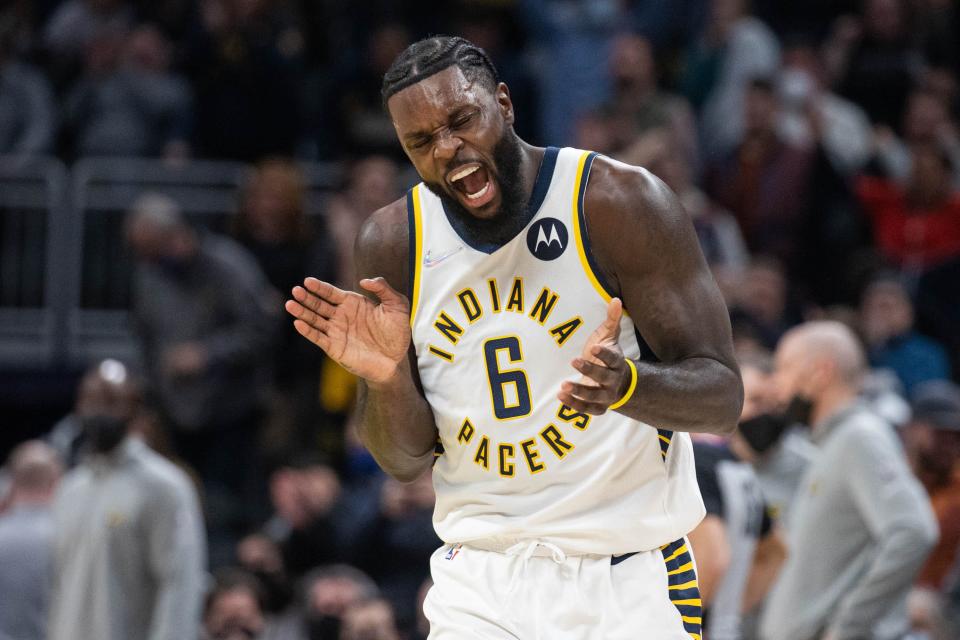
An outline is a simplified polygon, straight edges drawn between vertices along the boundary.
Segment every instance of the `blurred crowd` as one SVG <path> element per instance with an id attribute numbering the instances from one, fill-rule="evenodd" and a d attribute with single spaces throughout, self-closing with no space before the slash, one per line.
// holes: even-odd
<path id="1" fill-rule="evenodd" d="M 699 565 L 708 639 L 764 637 L 796 619 L 836 639 L 860 637 L 852 603 L 838 613 L 816 598 L 857 592 L 859 611 L 894 600 L 886 636 L 936 640 L 957 637 L 960 596 L 960 389 L 954 384 L 960 364 L 960 5 L 949 0 L 682 0 L 482 0 L 352 3 L 273 0 L 11 0 L 0 7 L 0 154 L 131 157 L 240 160 L 253 165 L 226 234 L 197 229 L 167 195 L 146 192 L 129 210 L 122 233 L 136 262 L 131 306 L 140 358 L 94 362 L 78 384 L 73 411 L 9 453 L 0 481 L 0 639 L 191 639 L 389 640 L 427 636 L 420 603 L 429 584 L 428 557 L 440 544 L 431 527 L 433 496 L 429 475 L 406 486 L 383 476 L 357 439 L 351 420 L 356 381 L 297 335 L 281 312 L 283 296 L 307 274 L 353 288 L 352 241 L 367 214 L 399 197 L 413 180 L 379 99 L 380 75 L 407 44 L 430 33 L 457 33 L 487 49 L 510 88 L 520 135 L 534 144 L 588 148 L 648 168 L 679 194 L 729 308 L 748 395 L 740 430 L 729 442 L 697 439 L 698 475 L 709 514 L 691 538 Z M 306 180 L 298 161 L 341 162 L 346 176 L 319 216 L 308 215 Z M 825 546 L 831 562 L 857 570 L 815 573 Z"/>

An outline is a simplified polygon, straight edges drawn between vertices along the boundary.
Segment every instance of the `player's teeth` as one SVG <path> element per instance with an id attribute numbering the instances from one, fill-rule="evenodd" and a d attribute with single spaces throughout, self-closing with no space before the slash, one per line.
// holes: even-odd
<path id="1" fill-rule="evenodd" d="M 483 188 L 479 191 L 473 194 L 467 194 L 467 199 L 477 199 L 485 195 L 489 188 L 490 184 L 488 181 Z"/>
<path id="2" fill-rule="evenodd" d="M 475 165 L 470 167 L 465 168 L 455 173 L 451 178 L 451 182 L 455 182 L 471 174 L 479 169 L 479 167 Z"/>

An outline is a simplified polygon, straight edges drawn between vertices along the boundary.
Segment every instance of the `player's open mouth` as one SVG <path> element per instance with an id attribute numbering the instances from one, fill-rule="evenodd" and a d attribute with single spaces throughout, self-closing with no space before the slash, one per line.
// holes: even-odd
<path id="1" fill-rule="evenodd" d="M 496 194 L 496 182 L 491 178 L 490 174 L 482 164 L 474 162 L 458 166 L 447 174 L 447 180 L 454 190 L 461 194 L 463 203 L 472 208 L 479 208 L 491 202 Z"/>

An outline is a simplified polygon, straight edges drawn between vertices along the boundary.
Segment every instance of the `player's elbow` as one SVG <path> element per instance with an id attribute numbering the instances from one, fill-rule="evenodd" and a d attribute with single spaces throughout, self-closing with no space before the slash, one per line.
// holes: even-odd
<path id="1" fill-rule="evenodd" d="M 418 479 L 430 468 L 431 464 L 415 464 L 399 465 L 388 468 L 384 467 L 384 470 L 392 477 L 398 481 L 405 484 L 411 483 Z"/>
<path id="2" fill-rule="evenodd" d="M 716 428 L 714 432 L 720 435 L 727 436 L 732 435 L 736 429 L 742 412 L 744 397 L 743 383 L 739 372 L 735 369 L 723 367 L 720 385 L 722 391 L 718 409 L 716 413 Z"/>

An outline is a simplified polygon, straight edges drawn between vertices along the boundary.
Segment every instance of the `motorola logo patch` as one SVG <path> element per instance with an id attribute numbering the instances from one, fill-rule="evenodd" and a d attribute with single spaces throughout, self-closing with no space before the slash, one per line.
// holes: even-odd
<path id="1" fill-rule="evenodd" d="M 527 235 L 527 244 L 530 251 L 536 258 L 546 261 L 551 261 L 561 256 L 567 247 L 569 236 L 565 225 L 557 219 L 548 217 L 537 220 L 530 228 Z"/>

